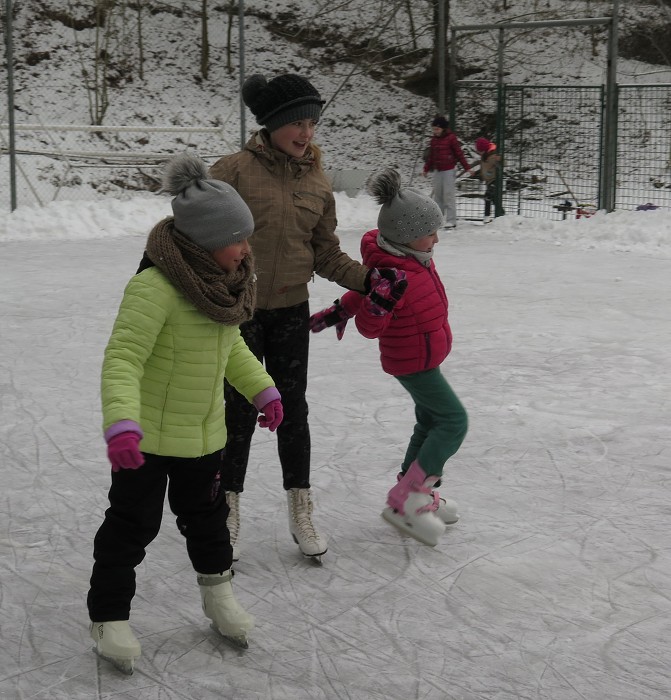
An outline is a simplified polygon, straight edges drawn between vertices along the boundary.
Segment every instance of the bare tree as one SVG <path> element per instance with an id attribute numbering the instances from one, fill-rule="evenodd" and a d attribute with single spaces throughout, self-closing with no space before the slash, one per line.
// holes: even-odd
<path id="1" fill-rule="evenodd" d="M 207 80 L 209 75 L 209 48 L 208 25 L 208 13 L 207 0 L 202 0 L 200 17 L 201 21 L 201 63 L 200 67 L 201 75 L 204 80 Z"/>
<path id="2" fill-rule="evenodd" d="M 81 66 L 83 80 L 86 88 L 89 105 L 89 114 L 92 125 L 99 125 L 103 123 L 104 117 L 109 105 L 108 86 L 107 80 L 110 62 L 110 51 L 111 37 L 109 29 L 110 25 L 110 16 L 115 4 L 114 0 L 96 0 L 93 10 L 95 27 L 94 32 L 94 52 L 92 66 L 87 60 L 81 44 L 75 30 L 75 41 Z"/>
<path id="3" fill-rule="evenodd" d="M 227 7 L 227 13 L 228 17 L 227 30 L 226 59 L 226 66 L 229 73 L 233 72 L 232 57 L 232 32 L 233 28 L 235 7 L 234 0 L 229 0 Z"/>

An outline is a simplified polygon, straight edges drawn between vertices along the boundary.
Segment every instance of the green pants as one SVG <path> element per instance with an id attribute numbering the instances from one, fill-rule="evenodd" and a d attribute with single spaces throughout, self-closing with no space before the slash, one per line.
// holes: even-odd
<path id="1" fill-rule="evenodd" d="M 415 404 L 416 423 L 406 453 L 402 466 L 402 473 L 406 472 L 412 462 L 416 460 L 427 475 L 442 476 L 444 464 L 458 450 L 466 435 L 468 426 L 468 419 L 465 409 L 438 368 L 417 373 L 395 377 L 410 394 Z"/>

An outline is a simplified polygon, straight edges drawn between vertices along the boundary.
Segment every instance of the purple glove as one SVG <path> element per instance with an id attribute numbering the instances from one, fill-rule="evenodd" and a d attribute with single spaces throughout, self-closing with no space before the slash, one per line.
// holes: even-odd
<path id="1" fill-rule="evenodd" d="M 273 433 L 281 423 L 283 419 L 283 407 L 280 399 L 274 399 L 260 409 L 261 414 L 258 418 L 258 423 L 260 427 L 267 428 Z"/>
<path id="2" fill-rule="evenodd" d="M 329 327 L 334 326 L 336 331 L 337 339 L 341 340 L 344 334 L 347 322 L 352 316 L 342 305 L 339 299 L 334 302 L 332 306 L 317 312 L 310 317 L 309 324 L 310 330 L 314 333 L 318 333 Z"/>
<path id="3" fill-rule="evenodd" d="M 364 301 L 366 308 L 371 314 L 378 316 L 382 316 L 392 311 L 394 307 L 405 291 L 407 287 L 407 282 L 405 272 L 394 268 L 371 269 L 370 282 L 370 287 L 371 291 Z"/>
<path id="4" fill-rule="evenodd" d="M 139 448 L 141 437 L 137 432 L 123 432 L 111 437 L 108 441 L 108 448 L 107 453 L 112 466 L 112 471 L 117 472 L 123 469 L 136 469 L 143 465 L 145 460 Z"/>

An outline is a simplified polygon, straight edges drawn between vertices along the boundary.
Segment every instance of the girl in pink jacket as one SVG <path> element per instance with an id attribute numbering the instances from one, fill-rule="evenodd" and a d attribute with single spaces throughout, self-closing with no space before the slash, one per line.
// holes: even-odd
<path id="1" fill-rule="evenodd" d="M 348 319 L 354 317 L 359 332 L 367 338 L 378 338 L 383 371 L 394 376 L 409 393 L 415 404 L 416 421 L 395 486 L 388 492 L 387 505 L 382 515 L 388 522 L 426 544 L 435 545 L 447 525 L 458 521 L 456 502 L 441 497 L 434 489 L 442 477 L 444 464 L 459 448 L 467 432 L 467 413 L 438 368 L 451 350 L 452 336 L 448 320 L 448 299 L 432 258 L 442 219 L 440 208 L 431 198 L 409 188 L 402 188 L 399 174 L 391 168 L 372 178 L 367 188 L 381 206 L 377 228 L 364 234 L 360 245 L 364 264 L 381 271 L 373 292 L 366 296 L 350 291 L 332 306 L 313 315 L 310 321 L 311 330 L 316 333 L 334 324 L 338 338 L 342 337 Z"/>

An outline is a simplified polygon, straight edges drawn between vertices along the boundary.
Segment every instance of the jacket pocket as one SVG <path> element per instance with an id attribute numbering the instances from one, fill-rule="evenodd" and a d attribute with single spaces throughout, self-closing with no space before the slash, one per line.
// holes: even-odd
<path id="1" fill-rule="evenodd" d="M 293 192 L 293 201 L 296 212 L 297 223 L 301 231 L 312 231 L 317 225 L 324 212 L 324 201 L 320 196 L 305 192 Z"/>

